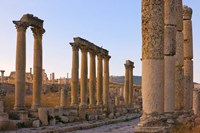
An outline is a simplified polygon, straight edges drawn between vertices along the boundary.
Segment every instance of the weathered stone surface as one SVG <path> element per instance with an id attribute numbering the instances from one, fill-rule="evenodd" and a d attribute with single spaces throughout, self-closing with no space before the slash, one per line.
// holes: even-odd
<path id="1" fill-rule="evenodd" d="M 176 16 L 176 6 L 175 8 L 176 5 L 175 0 L 165 0 L 164 3 L 164 23 L 167 25 L 176 25 L 176 18 L 175 20 Z"/>
<path id="2" fill-rule="evenodd" d="M 164 36 L 165 34 L 164 39 L 164 55 L 172 56 L 175 55 L 176 51 L 176 37 L 175 39 L 176 35 L 176 27 L 174 26 L 166 25 L 164 28 Z"/>
<path id="3" fill-rule="evenodd" d="M 195 115 L 199 115 L 200 113 L 200 90 L 198 89 L 193 89 L 193 107 L 194 113 Z"/>
<path id="4" fill-rule="evenodd" d="M 40 120 L 34 120 L 32 124 L 33 127 L 35 128 L 39 128 L 40 126 Z"/>
<path id="5" fill-rule="evenodd" d="M 176 56 L 175 54 L 176 60 L 176 66 L 183 66 L 184 62 L 184 52 L 183 48 L 184 50 L 183 45 L 183 33 L 181 32 L 177 32 L 176 35 Z"/>
<path id="6" fill-rule="evenodd" d="M 39 108 L 38 111 L 39 116 L 39 120 L 40 120 L 42 125 L 45 126 L 49 125 L 48 124 L 48 119 L 47 108 Z"/>
<path id="7" fill-rule="evenodd" d="M 192 16 L 192 12 L 193 12 L 191 8 L 187 6 L 183 6 L 183 10 L 182 8 L 183 12 L 183 19 L 186 20 L 191 20 Z"/>
<path id="8" fill-rule="evenodd" d="M 182 6 L 182 0 L 176 0 L 176 25 L 177 31 L 182 31 L 183 29 L 183 12 L 182 8 L 183 4 Z"/>
<path id="9" fill-rule="evenodd" d="M 65 116 L 60 116 L 61 122 L 65 123 L 69 122 L 69 118 Z"/>

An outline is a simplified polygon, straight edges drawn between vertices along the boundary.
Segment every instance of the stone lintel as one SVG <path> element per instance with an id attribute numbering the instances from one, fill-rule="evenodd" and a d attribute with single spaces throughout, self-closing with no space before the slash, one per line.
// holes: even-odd
<path id="1" fill-rule="evenodd" d="M 31 14 L 26 14 L 24 15 L 23 15 L 21 19 L 20 20 L 20 21 L 29 23 L 29 25 L 34 27 L 43 28 L 43 23 L 44 21 L 40 19 L 39 18 L 34 16 Z"/>
<path id="2" fill-rule="evenodd" d="M 192 8 L 189 7 L 184 5 L 183 8 L 183 20 L 191 20 L 192 16 L 192 11 L 193 13 Z"/>
<path id="3" fill-rule="evenodd" d="M 108 53 L 109 52 L 105 49 L 103 49 L 103 48 L 96 45 L 90 42 L 89 41 L 79 37 L 75 37 L 74 40 L 74 42 L 80 44 L 81 46 L 85 46 L 89 48 L 87 49 L 93 50 L 98 52 L 102 52 L 100 53 L 107 55 Z"/>

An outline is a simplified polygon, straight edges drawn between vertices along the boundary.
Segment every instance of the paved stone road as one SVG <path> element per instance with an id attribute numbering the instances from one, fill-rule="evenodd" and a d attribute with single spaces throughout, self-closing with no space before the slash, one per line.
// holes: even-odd
<path id="1" fill-rule="evenodd" d="M 139 119 L 135 119 L 127 122 L 122 122 L 114 124 L 101 126 L 102 127 L 98 127 L 86 130 L 81 130 L 70 132 L 73 133 L 134 133 L 134 128 L 137 124 L 139 121 Z"/>

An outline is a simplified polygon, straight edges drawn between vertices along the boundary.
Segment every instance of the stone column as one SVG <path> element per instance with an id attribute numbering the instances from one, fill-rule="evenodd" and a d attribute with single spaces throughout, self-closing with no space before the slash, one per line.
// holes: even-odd
<path id="1" fill-rule="evenodd" d="M 51 76 L 52 84 L 55 84 L 55 73 L 52 73 Z"/>
<path id="2" fill-rule="evenodd" d="M 98 61 L 97 64 L 98 62 L 97 67 L 97 92 L 96 93 L 97 97 L 96 95 L 97 99 L 97 106 L 102 106 L 103 102 L 102 97 L 103 86 L 102 88 L 103 81 L 102 68 L 102 56 L 104 56 L 100 53 L 98 53 L 97 56 Z"/>
<path id="3" fill-rule="evenodd" d="M 60 106 L 65 107 L 67 107 L 67 89 L 66 88 L 62 88 L 60 94 Z"/>
<path id="4" fill-rule="evenodd" d="M 108 106 L 108 102 L 109 90 L 109 59 L 112 57 L 108 55 L 106 56 L 104 56 L 104 72 L 103 87 L 103 104 L 106 108 Z"/>
<path id="5" fill-rule="evenodd" d="M 95 97 L 96 83 L 96 68 L 95 57 L 95 53 L 96 55 L 95 51 L 91 50 L 89 51 L 90 57 L 90 72 L 89 87 L 89 107 L 91 108 L 95 106 L 95 100 L 96 102 Z"/>
<path id="6" fill-rule="evenodd" d="M 129 67 L 130 67 L 128 63 L 128 59 L 126 62 L 126 64 L 124 64 L 125 68 L 125 74 L 124 87 L 124 105 L 128 106 L 126 105 L 128 105 L 129 97 Z"/>
<path id="7" fill-rule="evenodd" d="M 72 62 L 71 77 L 71 106 L 75 106 L 75 108 L 78 104 L 78 95 L 79 79 L 79 45 L 74 43 L 70 43 L 70 44 L 72 47 Z"/>
<path id="8" fill-rule="evenodd" d="M 175 92 L 175 62 L 176 44 L 176 17 L 175 12 L 176 14 L 176 9 L 175 5 L 176 5 L 175 0 L 165 0 L 164 3 L 164 25 L 165 23 L 164 30 L 164 112 L 172 112 L 174 111 L 174 107 L 175 101 L 174 102 Z"/>
<path id="9" fill-rule="evenodd" d="M 195 115 L 199 115 L 200 113 L 200 90 L 195 88 L 194 90 L 193 88 L 193 107 L 194 113 Z"/>
<path id="10" fill-rule="evenodd" d="M 87 90 L 88 84 L 87 86 L 88 82 L 88 72 L 87 68 L 88 70 L 87 61 L 87 50 L 88 50 L 87 48 L 83 46 L 84 47 L 80 47 L 81 49 L 82 54 L 81 59 L 81 79 L 80 83 L 81 81 L 80 86 L 80 97 L 81 101 L 80 103 L 80 107 L 84 107 L 87 106 Z"/>
<path id="11" fill-rule="evenodd" d="M 17 29 L 17 38 L 16 55 L 16 66 L 15 83 L 15 99 L 14 110 L 24 110 L 25 108 L 25 79 L 26 61 L 26 30 L 28 26 L 28 24 L 27 23 L 23 23 L 19 21 L 13 21 Z"/>
<path id="12" fill-rule="evenodd" d="M 31 109 L 35 109 L 34 110 L 38 109 L 41 105 L 41 99 L 42 83 L 43 79 L 42 74 L 42 36 L 45 31 L 44 29 L 40 28 L 31 28 L 34 36 L 34 58 L 33 75 L 33 98 L 32 105 Z"/>
<path id="13" fill-rule="evenodd" d="M 183 27 L 183 23 L 182 6 L 182 0 L 177 0 L 176 3 L 176 47 L 175 64 L 175 110 L 177 111 L 181 111 L 183 109 L 184 105 L 184 98 L 183 100 L 184 94 L 184 81 L 183 66 L 184 62 L 183 45 L 183 31 L 182 33 Z"/>
<path id="14" fill-rule="evenodd" d="M 4 72 L 6 71 L 2 70 L 0 71 L 1 73 L 1 83 L 5 82 L 4 81 Z"/>
<path id="15" fill-rule="evenodd" d="M 184 87 L 184 106 L 185 110 L 190 110 L 192 109 L 192 105 L 193 83 L 193 49 L 193 45 L 192 28 L 192 20 L 191 22 L 192 14 L 192 9 L 186 6 L 184 6 L 183 9 L 183 28 L 184 44 L 184 78 L 185 82 Z"/>
<path id="16" fill-rule="evenodd" d="M 156 112 L 161 114 L 164 110 L 164 98 L 163 100 L 164 94 L 164 58 L 163 54 L 164 40 L 163 41 L 164 33 L 164 0 L 152 0 L 150 1 L 146 0 L 142 0 L 142 37 L 143 41 L 142 46 L 142 89 L 143 109 L 144 113 L 150 114 Z"/>
<path id="17" fill-rule="evenodd" d="M 134 90 L 133 89 L 133 73 L 134 63 L 130 61 L 129 74 L 129 96 L 128 105 L 129 103 L 130 107 L 134 107 L 132 106 L 133 104 L 133 94 L 135 94 Z"/>

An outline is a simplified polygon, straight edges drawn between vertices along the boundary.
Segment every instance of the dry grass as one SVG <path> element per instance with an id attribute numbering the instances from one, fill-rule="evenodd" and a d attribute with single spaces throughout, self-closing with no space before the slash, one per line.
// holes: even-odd
<path id="1" fill-rule="evenodd" d="M 43 107 L 53 107 L 57 105 L 59 105 L 60 101 L 60 94 L 58 93 L 49 93 L 47 94 L 42 94 L 42 100 L 41 102 Z M 3 102 L 4 100 L 4 111 L 6 112 L 10 112 L 10 110 L 12 110 L 14 106 L 14 94 L 9 94 L 2 98 Z M 26 95 L 25 100 L 25 106 L 29 109 L 31 107 L 32 103 L 32 95 Z M 68 99 L 68 104 L 70 103 L 70 99 L 68 96 L 69 101 Z"/>

